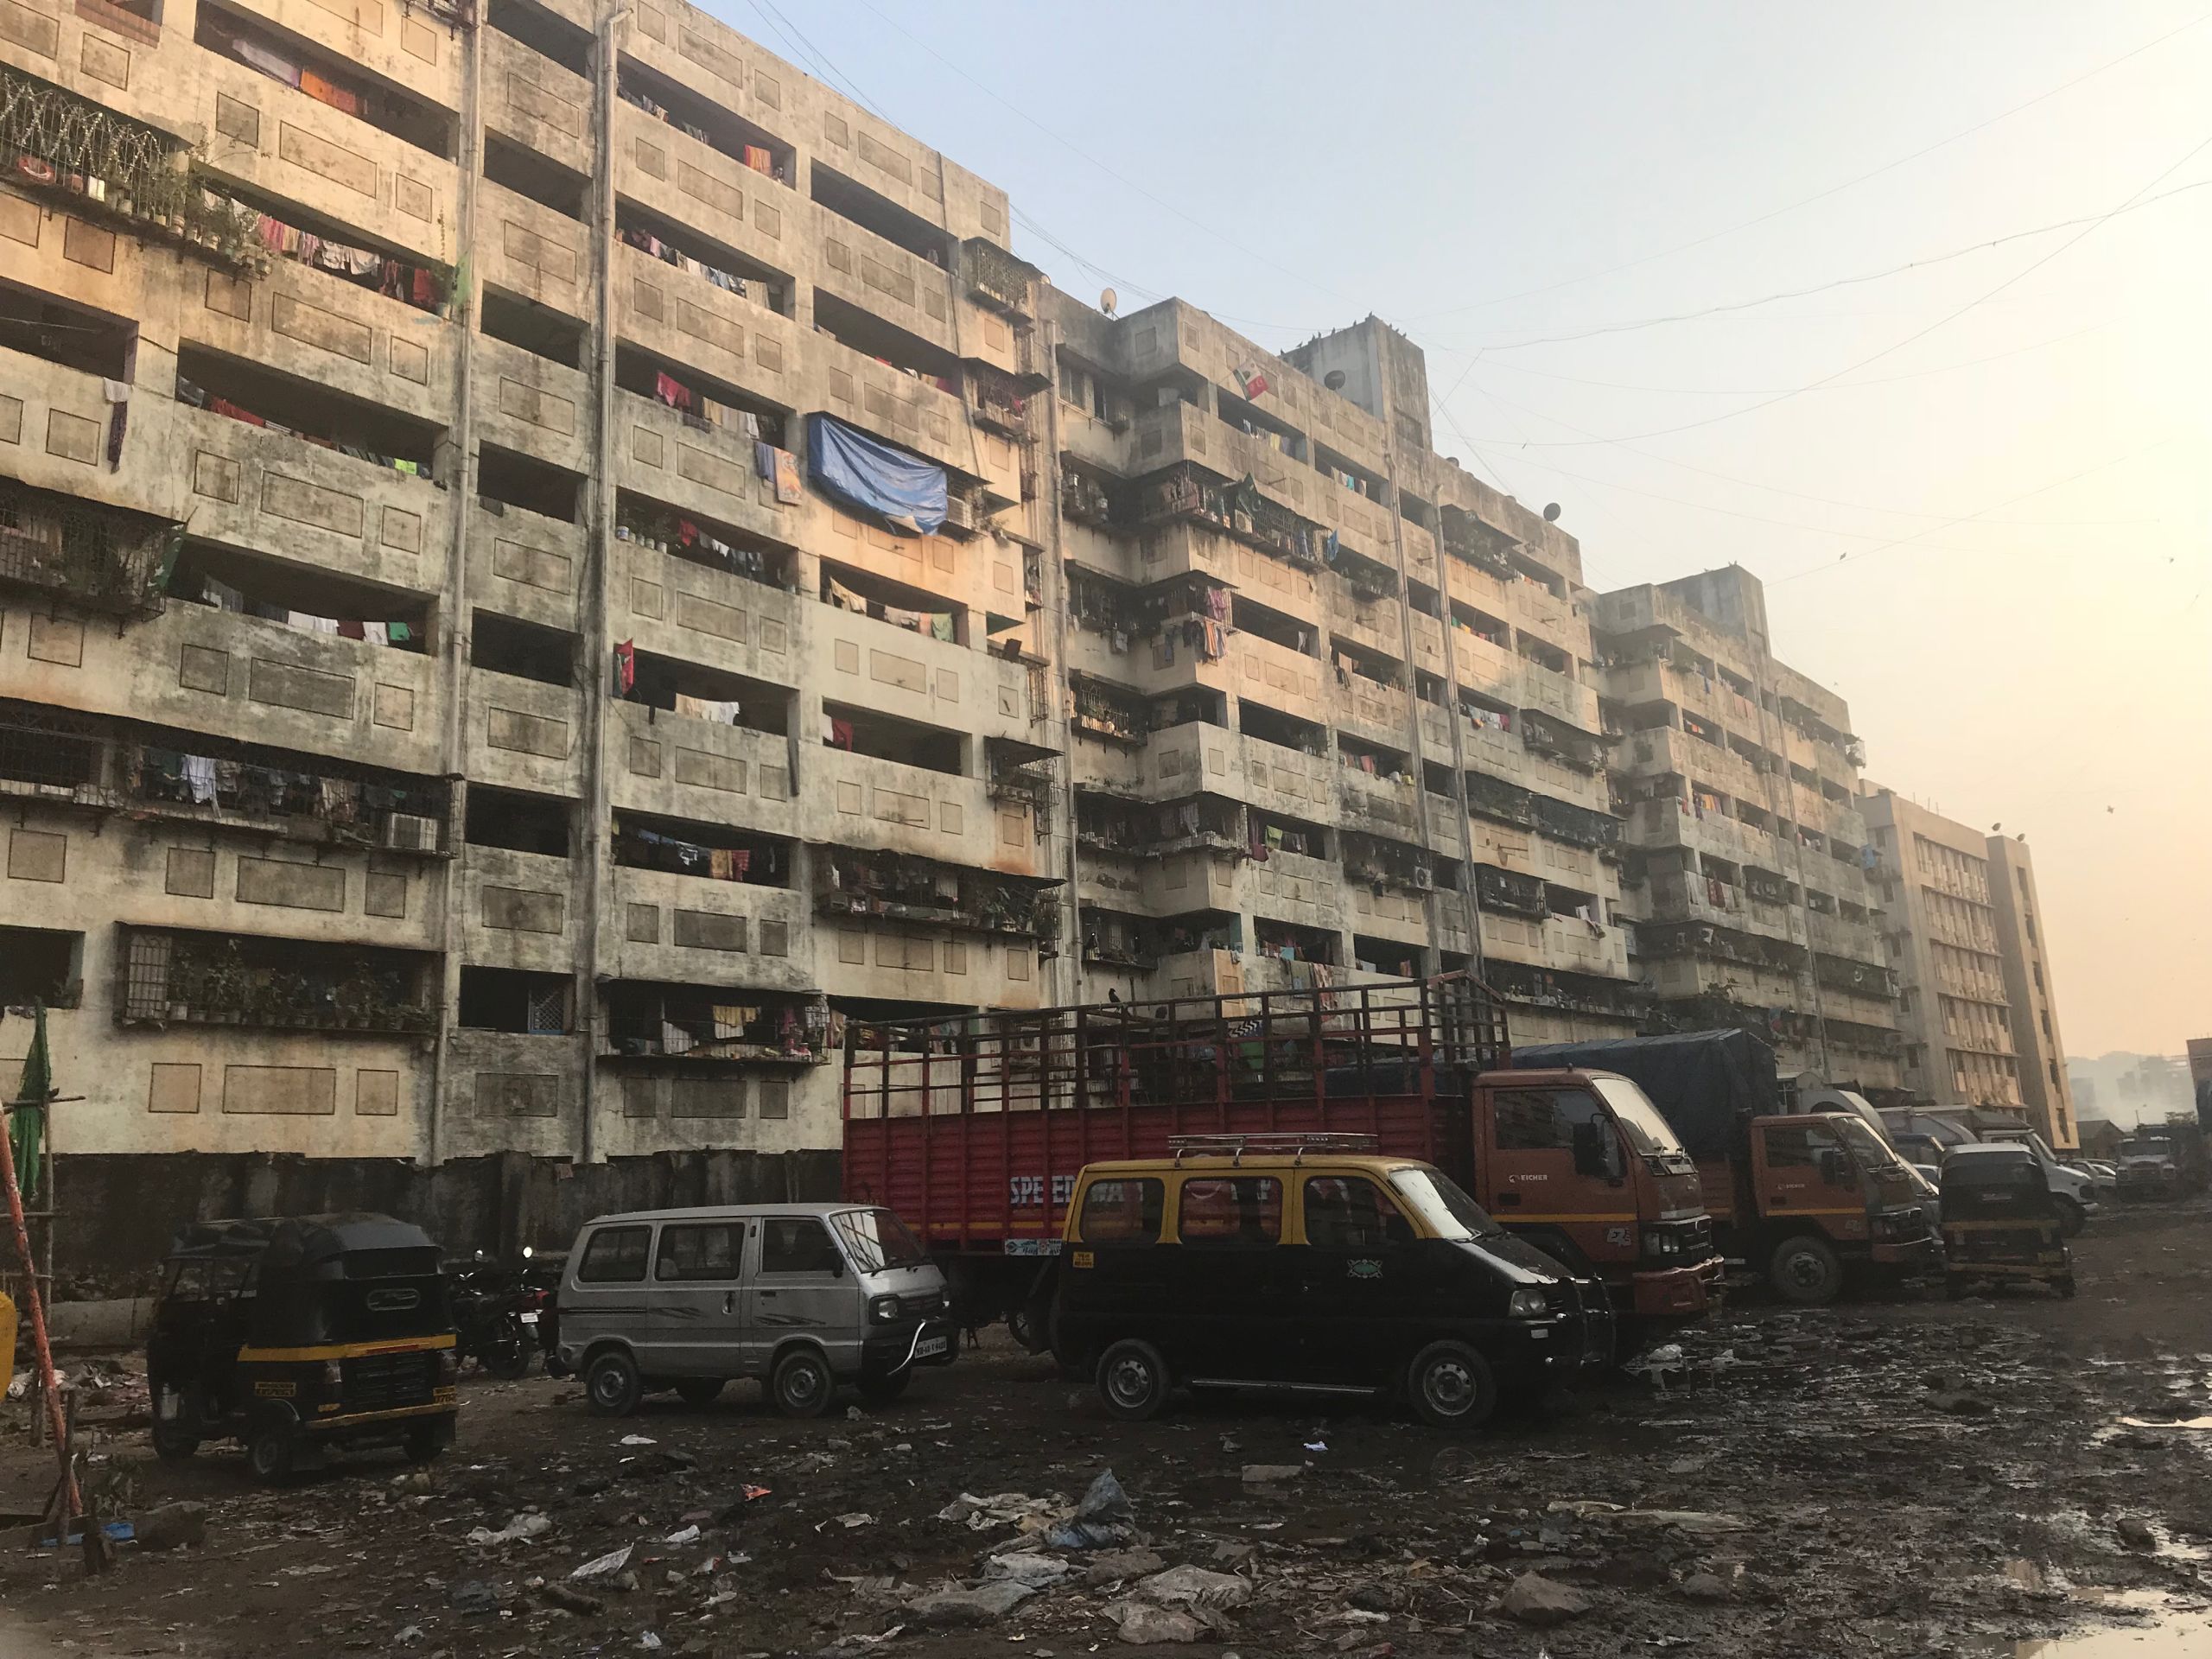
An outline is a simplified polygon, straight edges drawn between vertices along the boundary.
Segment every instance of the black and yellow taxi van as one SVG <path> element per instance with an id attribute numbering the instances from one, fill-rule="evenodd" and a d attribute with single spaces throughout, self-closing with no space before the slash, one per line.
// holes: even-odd
<path id="1" fill-rule="evenodd" d="M 1529 1396 L 1604 1369 L 1613 1357 L 1613 1318 L 1605 1288 L 1503 1231 L 1470 1196 L 1433 1165 L 1370 1154 L 1365 1136 L 1250 1135 L 1182 1139 L 1169 1157 L 1089 1164 L 1078 1176 L 1055 1268 L 1051 1332 L 1057 1357 L 1094 1378 L 1108 1411 L 1132 1421 L 1154 1415 L 1174 1389 L 1275 1389 L 1401 1400 L 1432 1425 L 1464 1429 L 1484 1421 L 1502 1397 Z"/>
<path id="2" fill-rule="evenodd" d="M 242 1440 L 254 1476 L 266 1483 L 284 1480 L 298 1462 L 338 1445 L 397 1444 L 417 1461 L 433 1458 L 453 1443 L 457 1410 L 455 1339 L 437 1244 L 418 1228 L 384 1215 L 357 1213 L 190 1224 L 179 1232 L 168 1255 L 148 1343 L 154 1448 L 165 1459 L 188 1459 L 207 1440 Z"/>
<path id="3" fill-rule="evenodd" d="M 2076 1294 L 2073 1264 L 2065 1240 L 2066 1216 L 2031 1148 L 2018 1143 L 1999 1142 L 1953 1147 L 1942 1168 L 1941 1209 L 1947 1294 L 1960 1300 L 1972 1284 L 2044 1283 L 2067 1299 Z"/>

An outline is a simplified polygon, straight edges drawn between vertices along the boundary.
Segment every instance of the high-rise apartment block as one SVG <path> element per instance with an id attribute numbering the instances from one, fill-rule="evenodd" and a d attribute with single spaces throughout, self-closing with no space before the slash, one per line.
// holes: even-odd
<path id="1" fill-rule="evenodd" d="M 1866 829 L 1856 795 L 1863 753 L 1842 699 L 1772 655 L 1761 584 L 1734 565 L 1675 582 L 1625 588 L 1595 598 L 1593 621 L 1609 724 L 1620 734 L 1611 749 L 1614 791 L 1624 817 L 1624 901 L 1633 909 L 1637 953 L 1662 1021 L 1679 1029 L 1741 1025 L 1770 1036 L 1782 1071 L 1882 1093 L 1899 1083 L 1895 980 L 1881 947 Z"/>
<path id="2" fill-rule="evenodd" d="M 1871 785 L 1860 804 L 1873 835 L 1887 947 L 1899 976 L 1906 1085 L 1918 1099 L 2018 1113 L 2057 1148 L 2078 1146 L 2078 1126 L 2055 1007 L 2055 989 L 2041 927 L 2031 861 L 2024 842 L 1980 831 Z"/>
<path id="3" fill-rule="evenodd" d="M 194 1205 L 440 1204 L 453 1243 L 508 1230 L 573 1168 L 563 1205 L 820 1185 L 838 1135 L 835 1048 L 848 1018 L 1360 982 L 1473 963 L 1512 1001 L 1523 1038 L 1628 1033 L 1639 1017 L 1587 599 L 1574 540 L 1433 453 L 1420 353 L 1372 321 L 1276 358 L 1178 302 L 1116 319 L 1057 296 L 1011 253 L 1005 195 L 678 0 L 588 10 L 532 0 L 22 0 L 0 13 L 0 1003 L 52 1007 L 65 1199 L 149 1229 Z M 0 1020 L 0 1071 L 29 1037 Z"/>

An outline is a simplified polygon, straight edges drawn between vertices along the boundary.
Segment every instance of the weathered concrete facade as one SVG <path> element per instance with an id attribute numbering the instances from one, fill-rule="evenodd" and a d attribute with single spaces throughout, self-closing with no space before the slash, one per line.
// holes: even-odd
<path id="1" fill-rule="evenodd" d="M 1773 656 L 1758 580 L 1734 565 L 1675 582 L 1624 589 L 1595 598 L 1595 629 L 1609 721 L 1618 734 L 1611 751 L 1614 789 L 1626 816 L 1624 897 L 1635 913 L 1637 956 L 1663 1020 L 1679 1029 L 1743 1024 L 1772 1037 L 1781 1069 L 1876 1092 L 1895 1089 L 1900 1079 L 1895 978 L 1883 954 L 1867 832 L 1858 798 L 1862 752 L 1843 700 Z"/>
<path id="2" fill-rule="evenodd" d="M 2057 1148 L 2078 1146 L 2079 1134 L 2056 1014 L 2055 988 L 2041 933 L 2032 866 L 2025 842 L 1978 830 L 1871 784 L 1861 803 L 1877 849 L 1887 945 L 1899 976 L 1906 1086 L 1925 1101 L 2018 1111 Z"/>
<path id="3" fill-rule="evenodd" d="M 1052 443 L 1060 460 L 1051 533 L 1064 590 L 1062 654 L 1071 693 L 1072 868 L 1085 994 L 1139 999 L 1344 985 L 1477 965 L 1510 1004 L 1519 1039 L 1628 1033 L 1637 1017 L 1627 933 L 1618 919 L 1617 820 L 1610 810 L 1578 546 L 1572 538 L 1433 452 L 1421 353 L 1374 319 L 1275 356 L 1179 301 L 1113 319 L 1053 292 L 1042 315 L 1057 356 Z"/>

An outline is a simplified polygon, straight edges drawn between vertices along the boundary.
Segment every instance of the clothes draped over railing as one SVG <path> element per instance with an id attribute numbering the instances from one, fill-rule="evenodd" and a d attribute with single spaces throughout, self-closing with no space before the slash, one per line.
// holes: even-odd
<path id="1" fill-rule="evenodd" d="M 300 438 L 307 442 L 411 476 L 429 477 L 428 468 L 415 461 L 390 456 L 358 445 L 336 441 L 283 425 L 216 394 L 180 375 L 176 380 L 176 401 L 193 407 L 204 408 L 237 421 L 278 434 Z"/>

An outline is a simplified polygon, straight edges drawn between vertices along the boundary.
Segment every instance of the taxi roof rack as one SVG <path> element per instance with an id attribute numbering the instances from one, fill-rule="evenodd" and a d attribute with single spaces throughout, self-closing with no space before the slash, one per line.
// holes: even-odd
<path id="1" fill-rule="evenodd" d="M 1379 1146 L 1377 1135 L 1363 1133 L 1280 1131 L 1276 1132 L 1225 1133 L 1170 1136 L 1167 1143 L 1179 1166 L 1185 1155 L 1230 1155 L 1235 1163 L 1240 1163 L 1243 1154 L 1290 1154 L 1295 1162 L 1309 1150 L 1338 1152 L 1374 1152 Z"/>

